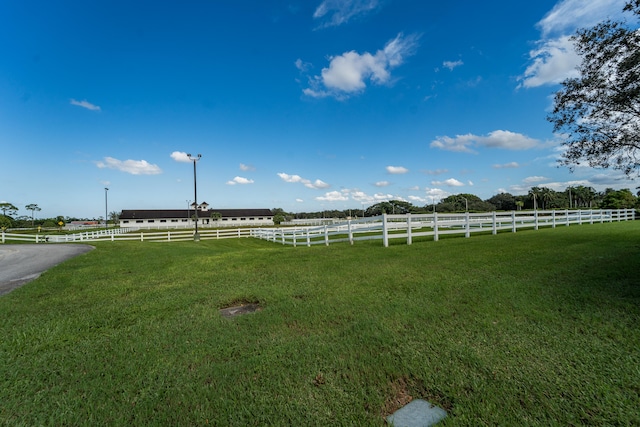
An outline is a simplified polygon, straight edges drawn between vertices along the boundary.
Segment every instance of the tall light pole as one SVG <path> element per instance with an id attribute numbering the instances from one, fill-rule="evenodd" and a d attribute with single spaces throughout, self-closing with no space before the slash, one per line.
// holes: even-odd
<path id="1" fill-rule="evenodd" d="M 108 228 L 108 218 L 107 214 L 108 210 L 108 200 L 107 196 L 109 188 L 106 187 L 104 188 L 105 192 L 105 225 L 107 230 Z"/>
<path id="2" fill-rule="evenodd" d="M 194 175 L 194 204 L 195 220 L 195 224 L 194 241 L 199 241 L 200 237 L 198 231 L 198 215 L 197 192 L 196 166 L 197 161 L 201 159 L 202 155 L 198 153 L 196 157 L 192 157 L 191 154 L 187 154 L 188 158 L 193 161 Z"/>

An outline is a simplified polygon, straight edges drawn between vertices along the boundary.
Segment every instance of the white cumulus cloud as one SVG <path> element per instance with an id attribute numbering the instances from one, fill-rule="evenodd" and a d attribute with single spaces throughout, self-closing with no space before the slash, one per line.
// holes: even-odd
<path id="1" fill-rule="evenodd" d="M 186 152 L 175 151 L 171 153 L 170 157 L 174 160 L 178 162 L 181 162 L 186 163 L 191 162 Z"/>
<path id="2" fill-rule="evenodd" d="M 417 46 L 418 35 L 405 36 L 401 33 L 386 44 L 384 48 L 373 54 L 367 52 L 360 54 L 354 51 L 350 51 L 337 56 L 331 57 L 329 66 L 321 70 L 321 75 L 310 78 L 310 87 L 303 90 L 306 95 L 319 98 L 330 96 L 340 99 L 344 99 L 354 94 L 362 92 L 366 87 L 368 82 L 380 85 L 389 83 L 391 78 L 390 70 L 402 64 L 406 58 L 414 53 Z"/>
<path id="3" fill-rule="evenodd" d="M 442 181 L 432 181 L 431 185 L 438 186 L 443 186 L 441 185 L 452 187 L 460 187 L 465 185 L 465 184 L 458 180 L 454 178 L 449 178 L 449 179 Z"/>
<path id="4" fill-rule="evenodd" d="M 405 174 L 409 172 L 410 171 L 406 168 L 401 166 L 387 166 L 386 169 L 389 174 Z"/>
<path id="5" fill-rule="evenodd" d="M 330 185 L 326 183 L 319 179 L 313 181 L 303 178 L 298 175 L 291 175 L 284 173 L 278 173 L 277 175 L 284 181 L 290 183 L 302 183 L 305 187 L 313 189 L 322 189 L 330 187 Z"/>
<path id="6" fill-rule="evenodd" d="M 325 193 L 325 195 L 316 197 L 315 199 L 319 201 L 327 201 L 331 202 L 340 201 L 344 201 L 349 200 L 348 194 L 343 193 L 345 192 L 336 191 L 333 191 Z"/>
<path id="7" fill-rule="evenodd" d="M 240 184 L 240 185 L 251 184 L 255 182 L 253 180 L 238 176 L 236 176 L 231 180 L 226 183 L 228 185 L 233 185 Z"/>
<path id="8" fill-rule="evenodd" d="M 542 142 L 519 133 L 503 130 L 496 130 L 485 136 L 480 136 L 472 134 L 458 135 L 454 137 L 442 136 L 431 142 L 430 147 L 450 151 L 457 152 L 478 153 L 471 147 L 499 148 L 513 150 L 524 150 L 540 146 Z"/>
<path id="9" fill-rule="evenodd" d="M 524 179 L 523 180 L 524 183 L 527 184 L 537 183 L 542 182 L 548 180 L 548 178 L 541 176 L 532 176 Z"/>
<path id="10" fill-rule="evenodd" d="M 576 67 L 580 64 L 581 59 L 577 54 L 569 37 L 575 33 L 576 29 L 590 27 L 606 19 L 621 19 L 626 0 L 560 0 L 537 24 L 542 37 L 536 42 L 536 48 L 529 52 L 529 64 L 524 73 L 518 78 L 520 82 L 519 87 L 529 88 L 558 83 L 566 79 L 577 75 Z"/>
<path id="11" fill-rule="evenodd" d="M 96 162 L 97 167 L 102 169 L 104 168 L 117 170 L 134 175 L 150 175 L 161 174 L 162 172 L 161 168 L 157 165 L 151 164 L 144 160 L 120 160 L 110 157 L 105 157 L 103 161 Z"/>

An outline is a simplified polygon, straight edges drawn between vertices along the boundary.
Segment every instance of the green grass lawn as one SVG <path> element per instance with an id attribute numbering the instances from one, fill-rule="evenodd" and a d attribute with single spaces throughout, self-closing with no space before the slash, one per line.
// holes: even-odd
<path id="1" fill-rule="evenodd" d="M 101 242 L 95 250 L 56 267 L 23 287 L 0 298 L 0 425 L 209 425 L 384 426 L 384 417 L 412 399 L 423 398 L 448 410 L 445 425 L 640 425 L 640 222 L 575 226 L 419 242 L 409 246 L 395 242 L 387 249 L 378 241 L 296 248 L 252 239 L 162 243 L 140 242 Z M 263 310 L 229 319 L 221 316 L 218 309 L 247 302 L 258 302 Z"/>

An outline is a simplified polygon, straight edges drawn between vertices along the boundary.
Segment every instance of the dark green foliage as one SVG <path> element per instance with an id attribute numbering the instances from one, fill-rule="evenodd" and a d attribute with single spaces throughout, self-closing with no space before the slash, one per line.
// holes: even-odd
<path id="1" fill-rule="evenodd" d="M 554 131 L 566 138 L 562 144 L 567 148 L 560 163 L 571 168 L 585 162 L 594 167 L 613 167 L 630 176 L 638 173 L 640 153 L 640 143 L 638 137 L 640 133 L 640 34 L 635 27 L 631 27 L 623 22 L 607 20 L 591 28 L 579 30 L 573 38 L 577 51 L 582 57 L 579 77 L 565 80 L 562 84 L 562 89 L 555 94 L 554 109 L 547 119 L 554 125 Z M 636 0 L 627 3 L 625 10 L 640 15 L 640 6 Z"/>

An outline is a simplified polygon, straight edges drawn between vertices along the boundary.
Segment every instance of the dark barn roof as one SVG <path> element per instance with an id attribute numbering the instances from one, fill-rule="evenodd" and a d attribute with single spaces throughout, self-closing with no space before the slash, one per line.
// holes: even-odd
<path id="1" fill-rule="evenodd" d="M 176 209 L 172 210 L 121 210 L 120 219 L 157 219 L 186 218 L 195 214 L 193 209 L 188 210 L 184 209 Z M 241 217 L 273 217 L 273 212 L 269 209 L 210 209 L 206 211 L 198 211 L 198 216 L 202 218 L 210 218 L 211 214 L 217 212 L 221 214 L 222 218 Z"/>

